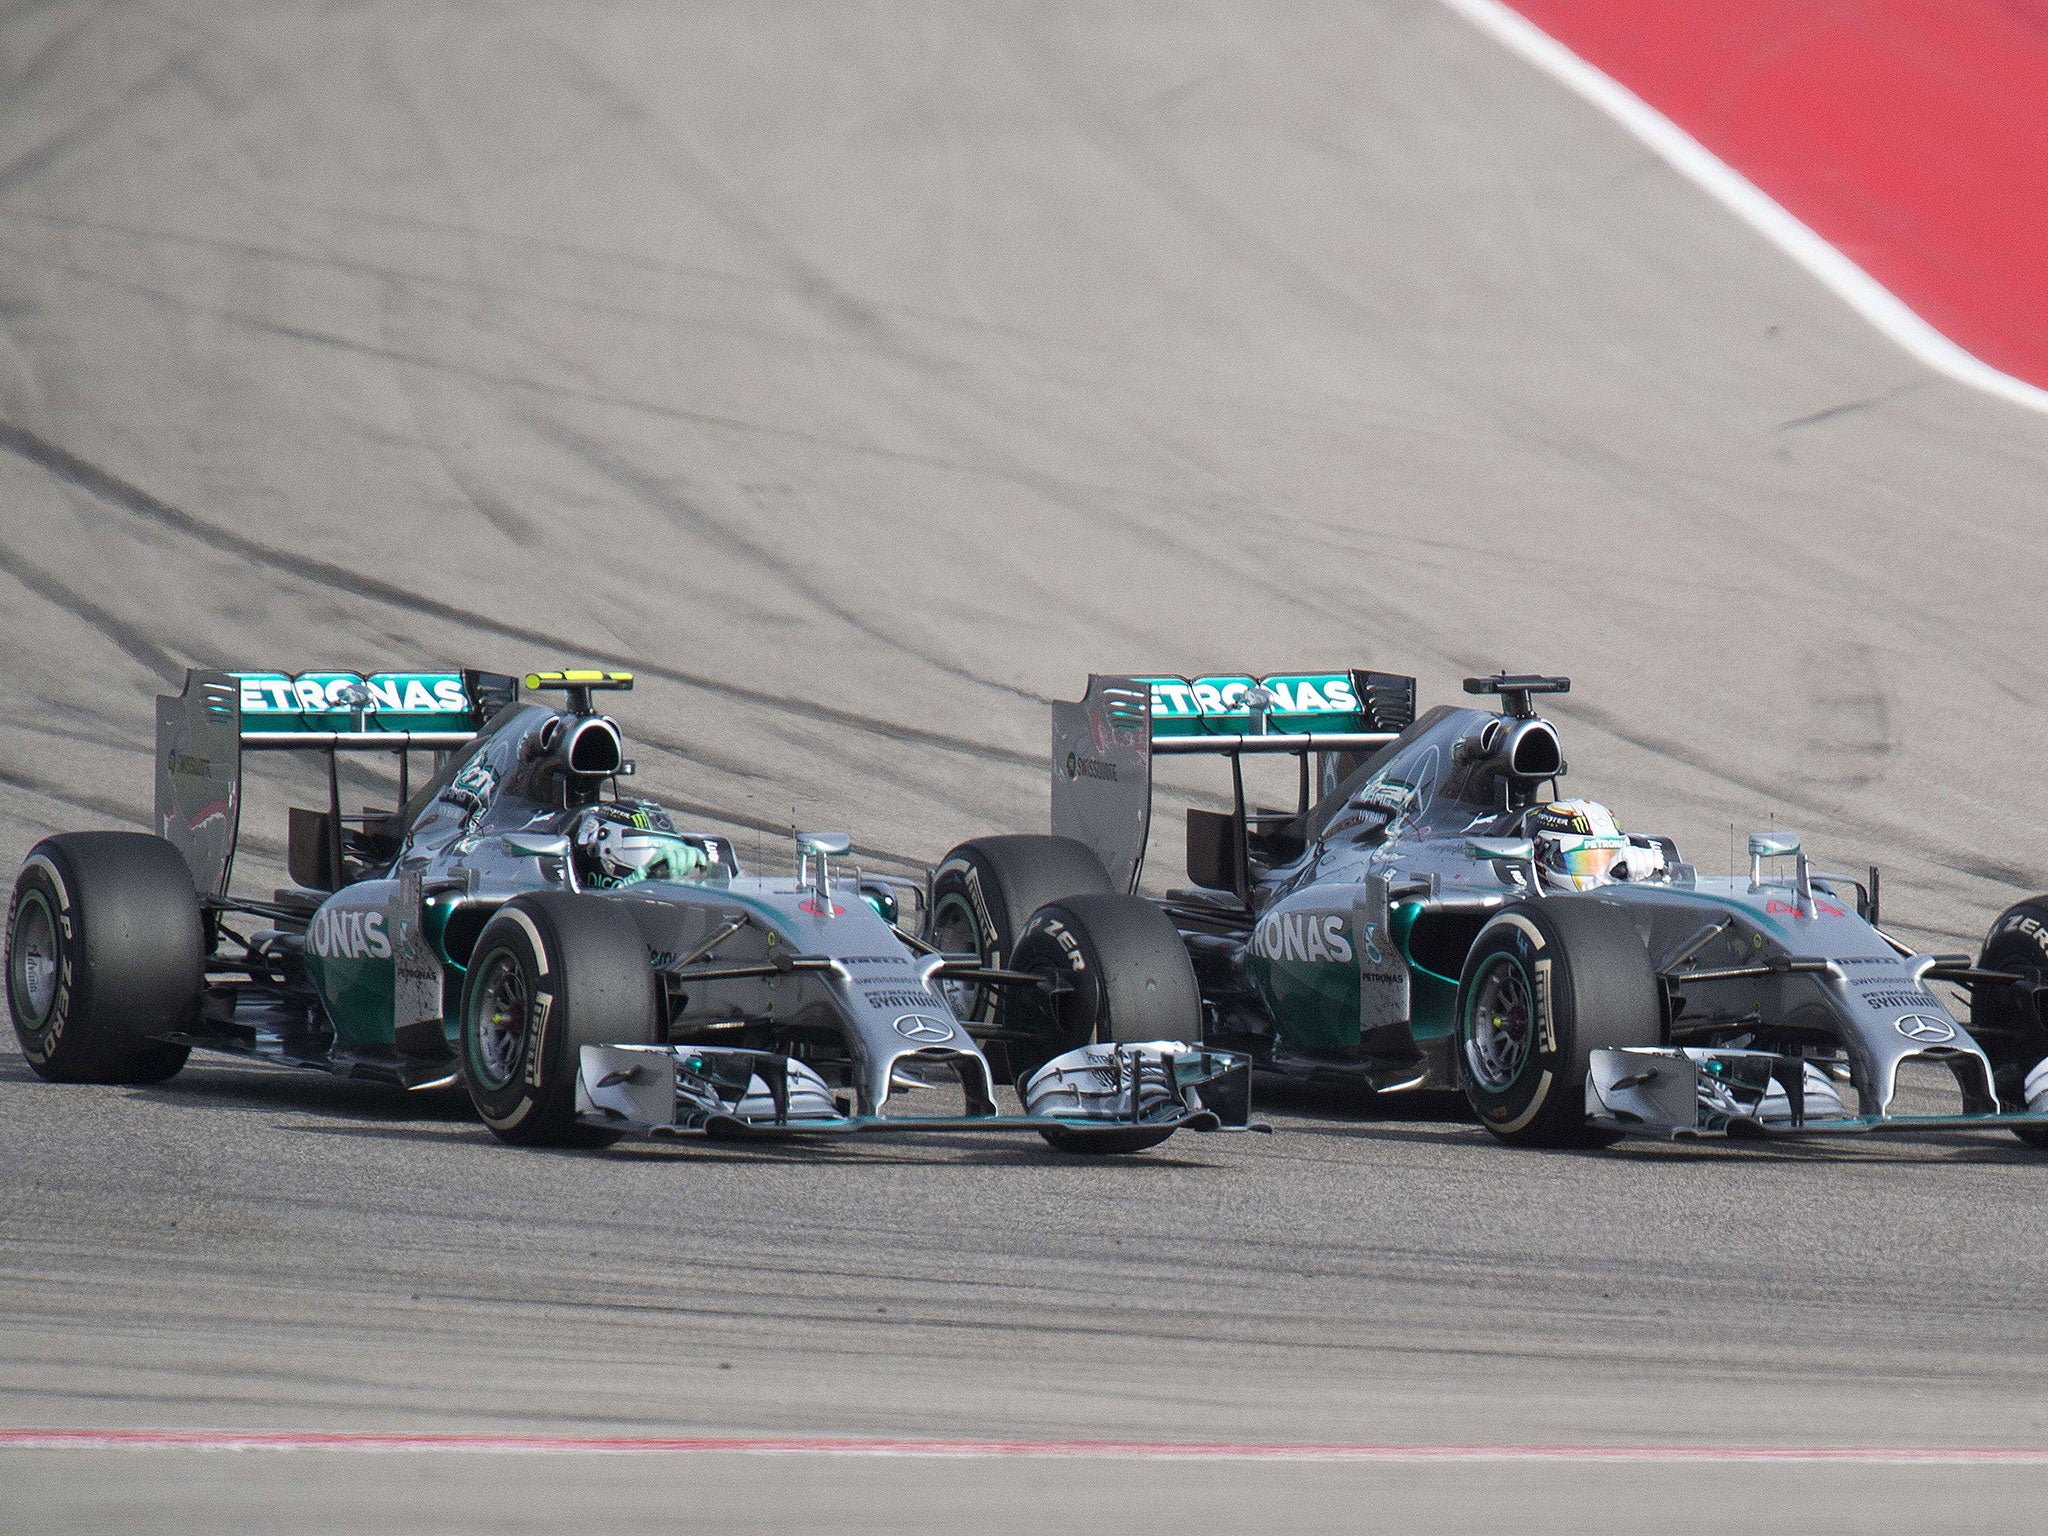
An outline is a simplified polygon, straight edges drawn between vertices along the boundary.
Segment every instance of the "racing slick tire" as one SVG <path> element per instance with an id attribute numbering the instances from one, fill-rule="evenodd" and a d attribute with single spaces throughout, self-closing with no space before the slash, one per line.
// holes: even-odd
<path id="1" fill-rule="evenodd" d="M 1012 1052 L 1020 1078 L 1055 1055 L 1094 1043 L 1130 1043 L 1162 1040 L 1199 1041 L 1202 1028 L 1202 1004 L 1196 976 L 1178 931 L 1159 908 L 1138 897 L 1104 891 L 1074 895 L 1045 904 L 1030 916 L 1017 941 L 1010 967 L 1047 975 L 1053 989 L 1019 988 L 1012 993 L 1008 1027 L 1029 1032 L 1034 1044 Z M 1136 1152 L 1166 1139 L 1172 1129 L 1143 1128 L 1115 1134 L 1043 1130 L 1043 1137 L 1058 1150 L 1091 1153 Z"/>
<path id="2" fill-rule="evenodd" d="M 1110 890 L 1110 879 L 1094 849 L 1072 838 L 1050 838 L 1041 834 L 1005 834 L 996 838 L 976 838 L 947 853 L 932 880 L 932 907 L 925 938 L 949 954 L 980 954 L 983 965 L 1005 970 L 1033 913 L 1050 900 Z M 1012 989 L 963 981 L 940 983 L 955 1016 L 968 1024 L 990 1024 L 1008 1029 L 1016 995 Z M 1016 1078 L 1024 1069 L 1001 1040 L 990 1040 L 989 1047 Z"/>
<path id="3" fill-rule="evenodd" d="M 1458 991 L 1456 1048 L 1459 1076 L 1466 1098 L 1486 1129 L 1509 1145 L 1536 1147 L 1590 1147 L 1610 1144 L 1617 1135 L 1586 1124 L 1585 1089 L 1593 1049 L 1661 1044 L 1663 1025 L 1658 981 L 1647 948 L 1626 911 L 1611 902 L 1558 896 L 1517 904 L 1493 917 L 1481 930 L 1465 961 Z"/>
<path id="4" fill-rule="evenodd" d="M 151 834 L 105 831 L 54 835 L 33 847 L 12 892 L 7 933 L 7 992 L 15 1030 L 30 1068 L 47 1080 L 76 1083 L 147 1084 L 167 1080 L 185 1064 L 189 1047 L 151 1038 L 189 1025 L 198 1008 L 204 979 L 205 924 L 189 867 L 172 843 Z"/>
<path id="5" fill-rule="evenodd" d="M 1970 1031 L 1991 1057 L 2000 1097 L 2017 1099 L 2026 1075 L 2048 1055 L 2048 1021 L 2044 1021 L 2038 988 L 2048 986 L 2048 896 L 2034 896 L 2008 907 L 1989 927 L 1979 961 L 1980 968 L 2020 974 L 2026 979 L 2020 986 L 1981 984 L 1973 988 Z M 2048 1127 L 2017 1126 L 2013 1133 L 2030 1146 L 2048 1151 Z"/>
<path id="6" fill-rule="evenodd" d="M 927 939 L 944 952 L 978 954 L 984 965 L 1004 969 L 1033 914 L 1048 902 L 1074 895 L 1111 892 L 1111 882 L 1098 856 L 1081 841 L 1057 836 L 1014 834 L 976 838 L 952 848 L 935 872 Z M 963 1021 L 1004 1024 L 1005 989 L 953 982 L 946 990 L 955 1012 Z"/>
<path id="7" fill-rule="evenodd" d="M 611 901 L 564 891 L 527 892 L 504 904 L 487 923 L 471 953 L 460 1014 L 460 1072 L 473 1104 L 486 1125 L 504 1142 L 522 1145 L 605 1145 L 617 1135 L 577 1121 L 575 1095 L 581 1045 L 656 1044 L 657 984 L 639 928 L 626 911 Z"/>

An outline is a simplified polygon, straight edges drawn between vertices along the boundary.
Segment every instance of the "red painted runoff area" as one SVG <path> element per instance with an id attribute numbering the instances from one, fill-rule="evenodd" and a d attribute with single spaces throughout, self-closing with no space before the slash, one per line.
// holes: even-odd
<path id="1" fill-rule="evenodd" d="M 2048 387 L 2048 0 L 1508 0 L 1532 23 L 1665 116 L 1843 253 L 1932 326 L 1985 363 L 2037 386 Z"/>

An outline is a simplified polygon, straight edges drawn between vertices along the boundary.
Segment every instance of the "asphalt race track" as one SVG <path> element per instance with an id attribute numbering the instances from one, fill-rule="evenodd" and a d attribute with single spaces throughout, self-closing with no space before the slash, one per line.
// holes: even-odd
<path id="1" fill-rule="evenodd" d="M 1826 863 L 1882 863 L 1889 917 L 1929 948 L 1970 949 L 1998 908 L 2048 882 L 2039 602 L 2048 423 L 1927 372 L 1609 122 L 1431 0 L 1141 5 L 30 4 L 0 8 L 0 845 L 9 867 L 49 830 L 148 824 L 153 698 L 190 666 L 631 665 L 639 785 L 780 860 L 788 822 L 849 828 L 870 864 L 912 870 L 971 832 L 1043 827 L 1047 699 L 1078 696 L 1089 670 L 1368 665 L 1418 674 L 1428 700 L 1495 666 L 1564 672 L 1569 784 L 1722 869 L 1731 826 L 1796 825 Z M 1447 1102 L 1268 1101 L 1277 1136 L 1193 1139 L 1102 1166 L 993 1143 L 521 1153 L 497 1146 L 458 1100 L 207 1062 L 151 1090 L 37 1083 L 8 1040 L 0 1073 L 0 1525 L 24 1529 L 550 1530 L 617 1519 L 665 1529 L 905 1529 L 1583 1528 L 1589 1510 L 1668 1531 L 1981 1529 L 2041 1508 L 2048 1464 L 1712 1460 L 1725 1447 L 2048 1447 L 2045 1163 L 2009 1137 L 1541 1156 L 1503 1151 Z M 1272 1462 L 27 1448 L 5 1431 L 38 1426 L 637 1436 L 1699 1448 L 1708 1459 Z M 286 783 L 254 788 L 247 858 L 278 859 Z M 1159 817 L 1155 868 L 1171 867 L 1178 819 Z"/>

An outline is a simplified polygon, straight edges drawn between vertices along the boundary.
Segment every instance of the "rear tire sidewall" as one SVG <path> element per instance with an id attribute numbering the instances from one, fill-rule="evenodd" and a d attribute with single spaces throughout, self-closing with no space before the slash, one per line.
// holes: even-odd
<path id="1" fill-rule="evenodd" d="M 31 1068 L 46 1079 L 61 1081 L 90 1080 L 91 1052 L 78 1040 L 67 1041 L 73 1005 L 74 961 L 66 931 L 73 925 L 68 891 L 40 864 L 31 864 L 20 874 L 14 890 L 7 937 L 8 1001 L 17 1038 Z"/>
<path id="2" fill-rule="evenodd" d="M 152 1037 L 191 1026 L 203 990 L 204 920 L 187 865 L 172 844 L 147 833 L 103 832 L 58 835 L 34 847 L 11 894 L 6 945 L 7 994 L 14 1027 L 29 1067 L 49 1081 L 146 1085 L 165 1080 L 182 1068 L 190 1048 Z"/>
<path id="3" fill-rule="evenodd" d="M 1585 1087 L 1593 1049 L 1660 1044 L 1663 1032 L 1657 982 L 1645 947 L 1623 911 L 1611 904 L 1552 897 L 1499 914 L 1486 925 L 1468 953 L 1458 991 L 1456 1053 L 1460 1081 L 1471 1108 L 1490 1132 L 1510 1145 L 1599 1147 L 1617 1139 L 1617 1133 L 1586 1124 Z M 1528 1000 L 1527 1043 L 1511 1073 L 1503 1076 L 1481 1066 L 1477 1045 L 1479 1004 L 1488 1000 L 1488 982 L 1496 978 L 1520 983 Z"/>

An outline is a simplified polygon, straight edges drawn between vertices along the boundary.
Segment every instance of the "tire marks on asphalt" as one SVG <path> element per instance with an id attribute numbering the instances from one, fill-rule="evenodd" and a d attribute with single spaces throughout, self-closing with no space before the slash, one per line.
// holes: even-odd
<path id="1" fill-rule="evenodd" d="M 136 804 L 83 793 L 54 779 L 0 763 L 0 785 L 31 794 L 128 826 L 149 827 L 153 812 Z"/>
<path id="2" fill-rule="evenodd" d="M 17 548 L 0 542 L 0 569 L 25 588 L 93 629 L 146 670 L 168 683 L 177 683 L 183 676 L 183 662 L 157 645 L 142 631 L 26 560 Z"/>
<path id="3" fill-rule="evenodd" d="M 0 421 L 0 450 L 11 452 L 101 500 L 228 556 L 324 587 L 471 630 L 659 678 L 731 700 L 904 743 L 1035 769 L 1045 767 L 1044 756 L 873 716 L 811 700 L 754 689 L 526 625 L 515 624 L 422 594 L 370 575 L 268 545 L 201 519 L 22 427 Z"/>
<path id="4" fill-rule="evenodd" d="M 768 575 L 776 584 L 795 593 L 817 610 L 877 644 L 945 674 L 1041 707 L 1051 702 L 1036 693 L 958 665 L 935 650 L 913 646 L 892 631 L 861 615 L 803 572 L 795 562 L 671 488 L 660 477 L 625 458 L 619 451 L 558 420 L 532 415 L 525 419 L 530 430 L 685 534 Z"/>

